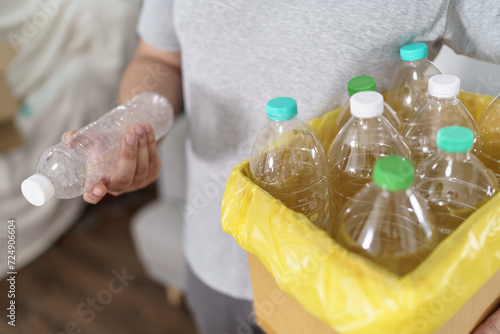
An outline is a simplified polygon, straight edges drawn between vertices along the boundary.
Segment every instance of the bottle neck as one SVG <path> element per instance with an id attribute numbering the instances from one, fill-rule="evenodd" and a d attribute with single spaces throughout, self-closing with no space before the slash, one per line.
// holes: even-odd
<path id="1" fill-rule="evenodd" d="M 449 152 L 438 149 L 439 154 L 443 157 L 448 161 L 452 160 L 465 162 L 471 160 L 471 151 L 461 152 L 457 153 L 453 152 Z"/>
<path id="2" fill-rule="evenodd" d="M 428 60 L 427 58 L 423 58 L 423 59 L 408 61 L 403 61 L 403 66 L 408 67 L 418 67 L 428 62 Z"/>
<path id="3" fill-rule="evenodd" d="M 393 196 L 396 198 L 402 198 L 402 196 L 410 196 L 412 193 L 411 188 L 403 189 L 398 191 L 394 191 L 385 189 L 384 188 L 377 185 L 377 186 L 380 190 L 381 194 L 383 198 L 388 199 L 392 196 Z"/>
<path id="4" fill-rule="evenodd" d="M 279 133 L 283 133 L 292 129 L 303 125 L 304 123 L 296 116 L 292 117 L 292 118 L 284 120 L 278 120 L 268 119 L 268 127 L 269 127 L 273 129 L 277 132 Z"/>
<path id="5" fill-rule="evenodd" d="M 368 127 L 382 123 L 382 115 L 377 116 L 368 118 L 362 118 L 354 116 L 352 116 L 353 120 L 354 123 L 360 126 L 364 127 Z"/>
<path id="6" fill-rule="evenodd" d="M 428 97 L 429 102 L 433 103 L 446 104 L 456 104 L 460 101 L 459 100 L 457 96 L 443 98 L 429 95 L 429 99 Z"/>
<path id="7" fill-rule="evenodd" d="M 295 115 L 294 117 L 287 119 L 273 119 L 269 118 L 268 120 L 269 124 L 273 125 L 274 126 L 278 126 L 282 124 L 288 124 L 294 121 L 294 120 L 298 118 Z"/>

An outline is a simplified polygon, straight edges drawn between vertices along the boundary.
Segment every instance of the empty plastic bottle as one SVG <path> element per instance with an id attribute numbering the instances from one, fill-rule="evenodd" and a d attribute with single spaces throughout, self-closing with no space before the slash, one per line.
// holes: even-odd
<path id="1" fill-rule="evenodd" d="M 427 59 L 428 53 L 428 46 L 424 43 L 411 43 L 400 48 L 400 55 L 402 63 L 392 82 L 386 95 L 386 101 L 394 110 L 399 116 L 403 124 L 407 122 L 415 112 L 427 98 L 428 81 L 431 77 L 442 73 L 432 62 Z"/>
<path id="2" fill-rule="evenodd" d="M 346 202 L 362 189 L 365 184 L 370 182 L 374 165 L 377 160 L 385 156 L 396 155 L 410 158 L 410 150 L 396 129 L 382 116 L 383 110 L 383 98 L 381 94 L 373 91 L 365 91 L 354 94 L 350 101 L 350 109 L 353 117 L 346 123 L 332 143 L 327 155 L 330 162 L 330 173 L 332 208 L 332 219 L 338 217 Z"/>
<path id="3" fill-rule="evenodd" d="M 475 155 L 471 153 L 475 134 L 470 129 L 463 127 L 451 126 L 440 129 L 437 134 L 437 141 L 438 151 L 422 162 L 416 173 L 415 188 L 427 199 L 432 212 L 436 218 L 436 223 L 441 241 L 450 234 L 468 217 L 495 194 L 498 190 L 498 183 L 495 176 L 491 170 L 487 169 Z"/>
<path id="4" fill-rule="evenodd" d="M 498 180 L 500 180 L 500 93 L 489 105 L 481 115 L 478 122 L 479 130 L 480 131 L 478 140 L 479 144 L 478 156 L 483 163 L 495 173 Z"/>
<path id="5" fill-rule="evenodd" d="M 22 183 L 21 188 L 24 196 L 32 205 L 41 206 L 52 198 L 68 199 L 76 197 L 81 195 L 100 180 L 108 179 L 116 168 L 120 157 L 122 138 L 131 128 L 136 123 L 150 123 L 157 139 L 166 135 L 172 126 L 174 119 L 173 108 L 165 97 L 151 92 L 147 92 L 138 95 L 107 113 L 95 121 L 87 125 L 65 140 L 46 150 L 39 159 L 35 174 L 31 176 Z"/>
<path id="6" fill-rule="evenodd" d="M 429 80 L 428 91 L 429 96 L 426 101 L 406 124 L 403 134 L 412 152 L 412 162 L 417 167 L 426 158 L 437 150 L 436 138 L 438 130 L 447 126 L 463 126 L 472 130 L 476 139 L 477 135 L 477 124 L 470 113 L 457 97 L 460 91 L 460 81 L 458 77 L 450 75 L 438 75 L 433 77 Z"/>
<path id="7" fill-rule="evenodd" d="M 363 91 L 377 91 L 376 83 L 373 77 L 369 76 L 358 76 L 353 78 L 348 82 L 347 86 L 347 90 L 350 97 L 356 93 Z M 398 131 L 401 130 L 401 122 L 398 115 L 396 113 L 388 104 L 384 102 L 384 108 L 383 115 Z M 337 120 L 337 128 L 340 129 L 344 126 L 351 117 L 350 106 L 350 98 L 349 98 L 344 105 L 339 113 Z"/>
<path id="8" fill-rule="evenodd" d="M 329 197 L 328 164 L 325 152 L 318 138 L 309 126 L 297 117 L 297 105 L 295 99 L 288 97 L 280 97 L 270 100 L 267 104 L 267 113 L 269 120 L 259 134 L 253 147 L 250 162 L 250 170 L 252 181 L 277 199 L 281 200 L 285 206 L 308 217 L 312 223 L 325 230 L 329 230 Z"/>
<path id="9" fill-rule="evenodd" d="M 414 175 L 413 165 L 409 161 L 397 156 L 381 158 L 375 165 L 373 175 L 373 181 L 367 185 L 348 202 L 346 210 L 342 213 L 337 235 L 338 242 L 346 248 L 367 258 L 397 275 L 402 276 L 412 271 L 430 254 L 437 244 L 436 229 L 434 223 L 434 218 L 425 200 L 412 186 Z"/>

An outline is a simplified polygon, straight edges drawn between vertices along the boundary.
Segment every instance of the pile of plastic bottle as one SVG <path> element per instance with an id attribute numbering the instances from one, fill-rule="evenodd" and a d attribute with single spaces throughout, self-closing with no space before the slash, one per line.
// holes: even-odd
<path id="1" fill-rule="evenodd" d="M 257 138 L 251 155 L 250 170 L 253 181 L 289 208 L 308 217 L 312 223 L 324 230 L 348 250 L 360 254 L 401 277 L 412 271 L 431 253 L 436 246 L 455 230 L 474 212 L 498 192 L 500 172 L 500 96 L 496 97 L 476 122 L 459 98 L 460 80 L 456 76 L 442 74 L 427 58 L 427 44 L 413 43 L 400 48 L 401 67 L 385 97 L 378 92 L 373 77 L 365 76 L 352 78 L 347 85 L 349 96 L 330 129 L 340 129 L 325 134 L 331 142 L 327 153 L 310 127 L 297 117 L 297 103 L 293 98 L 283 97 L 270 100 L 267 105 L 268 122 Z"/>

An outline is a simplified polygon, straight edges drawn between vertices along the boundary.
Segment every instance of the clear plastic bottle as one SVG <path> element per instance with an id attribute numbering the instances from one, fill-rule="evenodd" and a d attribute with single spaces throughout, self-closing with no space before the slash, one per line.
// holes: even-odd
<path id="1" fill-rule="evenodd" d="M 358 76 L 353 78 L 348 82 L 347 86 L 347 90 L 350 97 L 358 92 L 365 91 L 377 91 L 376 83 L 373 77 L 369 76 Z M 401 130 L 401 122 L 398 115 L 396 113 L 388 104 L 384 102 L 384 108 L 383 115 L 398 131 Z M 350 98 L 345 102 L 339 114 L 337 120 L 337 129 L 341 129 L 347 122 L 351 118 L 350 105 Z"/>
<path id="2" fill-rule="evenodd" d="M 331 145 L 327 155 L 330 163 L 330 173 L 332 208 L 331 218 L 339 217 L 345 203 L 371 181 L 373 168 L 377 160 L 385 156 L 396 155 L 410 158 L 410 150 L 396 129 L 382 116 L 383 110 L 383 98 L 381 94 L 373 91 L 365 91 L 354 94 L 351 98 L 350 105 L 352 117 L 341 130 Z"/>
<path id="3" fill-rule="evenodd" d="M 413 165 L 407 160 L 397 156 L 381 158 L 375 165 L 373 175 L 373 181 L 367 185 L 347 204 L 344 212 L 342 213 L 337 235 L 338 242 L 346 248 L 367 258 L 397 275 L 402 276 L 412 271 L 430 254 L 437 244 L 437 235 L 433 217 L 425 200 L 412 186 L 414 175 Z"/>
<path id="4" fill-rule="evenodd" d="M 253 147 L 250 162 L 250 171 L 252 181 L 277 199 L 281 200 L 285 206 L 308 217 L 312 223 L 325 230 L 330 229 L 329 222 L 329 197 L 328 164 L 326 155 L 317 136 L 307 124 L 297 117 L 297 105 L 295 99 L 288 97 L 281 97 L 270 100 L 267 104 L 267 113 L 269 120 L 259 134 Z"/>
<path id="5" fill-rule="evenodd" d="M 432 62 L 428 60 L 428 48 L 426 43 L 411 43 L 400 48 L 400 55 L 402 62 L 401 66 L 392 81 L 386 96 L 386 101 L 395 111 L 399 116 L 404 125 L 427 98 L 428 81 L 431 77 L 442 73 Z"/>
<path id="6" fill-rule="evenodd" d="M 407 123 L 403 132 L 404 137 L 412 152 L 412 162 L 417 168 L 422 161 L 437 150 L 436 138 L 438 130 L 447 126 L 463 126 L 472 130 L 476 139 L 477 137 L 477 124 L 470 113 L 457 97 L 460 91 L 460 81 L 458 77 L 450 75 L 438 75 L 433 77 L 429 80 L 428 91 L 429 96 L 425 103 L 419 109 Z"/>
<path id="7" fill-rule="evenodd" d="M 498 180 L 500 180 L 500 93 L 488 106 L 484 112 L 481 115 L 478 121 L 479 132 L 478 145 L 479 149 L 478 156 L 483 163 L 495 173 Z"/>
<path id="8" fill-rule="evenodd" d="M 81 195 L 100 180 L 108 178 L 116 168 L 120 157 L 122 137 L 129 132 L 134 123 L 149 123 L 153 128 L 157 140 L 166 135 L 173 124 L 174 118 L 173 108 L 165 97 L 151 92 L 146 92 L 136 96 L 127 102 L 117 107 L 78 131 L 74 135 L 46 150 L 39 159 L 35 174 L 23 181 L 21 188 L 24 196 L 32 205 L 41 206 L 52 198 L 68 199 L 76 197 Z"/>
<path id="9" fill-rule="evenodd" d="M 416 172 L 415 188 L 427 199 L 432 212 L 436 218 L 436 223 L 441 241 L 450 234 L 468 217 L 495 194 L 498 190 L 498 183 L 492 171 L 486 168 L 481 162 L 471 151 L 473 146 L 474 136 L 473 132 L 468 128 L 456 126 L 449 126 L 438 130 L 437 139 L 438 152 L 424 160 Z"/>

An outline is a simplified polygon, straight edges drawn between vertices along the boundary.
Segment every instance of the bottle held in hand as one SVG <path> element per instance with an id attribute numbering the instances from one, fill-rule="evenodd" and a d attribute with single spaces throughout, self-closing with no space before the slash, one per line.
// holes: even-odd
<path id="1" fill-rule="evenodd" d="M 147 92 L 138 95 L 107 113 L 97 120 L 77 131 L 74 135 L 46 150 L 39 159 L 35 174 L 23 181 L 21 188 L 24 196 L 32 205 L 41 206 L 52 198 L 67 199 L 76 197 L 81 195 L 100 180 L 109 179 L 118 166 L 121 150 L 122 138 L 132 127 L 136 123 L 147 123 L 151 124 L 157 140 L 166 135 L 169 131 L 173 124 L 174 116 L 173 108 L 165 97 L 151 92 Z"/>

